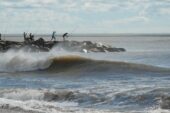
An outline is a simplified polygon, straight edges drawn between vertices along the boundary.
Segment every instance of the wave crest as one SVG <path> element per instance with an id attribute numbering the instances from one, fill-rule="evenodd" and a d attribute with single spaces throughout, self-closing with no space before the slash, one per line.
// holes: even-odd
<path id="1" fill-rule="evenodd" d="M 64 56 L 60 57 L 56 57 L 52 59 L 51 59 L 52 61 L 51 65 L 46 69 L 45 70 L 53 72 L 67 71 L 78 72 L 97 72 L 118 71 L 120 72 L 125 71 L 151 71 L 158 72 L 162 71 L 165 72 L 169 72 L 170 70 L 168 68 L 164 68 L 148 65 L 142 64 L 138 64 L 126 62 L 111 61 L 99 60 L 95 60 L 82 57 L 76 56 Z"/>
<path id="2" fill-rule="evenodd" d="M 170 70 L 166 68 L 162 68 L 149 65 L 139 64 L 132 63 L 126 62 L 111 61 L 99 60 L 91 59 L 83 57 L 76 55 L 65 54 L 53 53 L 53 51 L 48 53 L 32 53 L 20 51 L 16 53 L 15 51 L 9 51 L 0 55 L 0 72 L 16 72 L 35 71 L 39 71 L 41 70 L 49 72 L 96 72 L 105 72 L 109 71 L 113 72 L 120 71 L 118 72 L 135 71 L 154 71 L 158 72 L 163 71 L 170 72 Z"/>

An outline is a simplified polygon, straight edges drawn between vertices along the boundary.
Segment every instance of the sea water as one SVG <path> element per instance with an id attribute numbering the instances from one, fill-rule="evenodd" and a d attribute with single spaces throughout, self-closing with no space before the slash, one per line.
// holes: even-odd
<path id="1" fill-rule="evenodd" d="M 69 40 L 90 40 L 94 42 L 99 42 L 117 47 L 122 47 L 126 49 L 126 52 L 114 53 L 85 53 L 71 52 L 60 49 L 60 51 L 55 47 L 49 52 L 44 52 L 36 53 L 26 52 L 22 50 L 18 51 L 10 50 L 5 53 L 0 53 L 0 109 L 8 109 L 20 112 L 25 111 L 30 111 L 34 113 L 89 113 L 164 113 L 170 113 L 170 63 L 170 37 L 94 37 L 86 38 L 76 37 Z M 70 58 L 69 61 L 65 57 Z M 76 58 L 71 58 L 76 55 Z"/>

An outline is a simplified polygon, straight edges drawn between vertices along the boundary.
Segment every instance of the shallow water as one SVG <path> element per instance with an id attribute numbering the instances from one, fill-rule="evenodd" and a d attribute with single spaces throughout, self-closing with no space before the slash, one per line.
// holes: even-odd
<path id="1" fill-rule="evenodd" d="M 138 37 L 128 38 L 121 38 L 106 39 L 94 38 L 93 41 L 97 41 L 111 44 L 117 47 L 125 47 L 128 51 L 124 53 L 73 53 L 62 50 L 63 51 L 56 51 L 56 48 L 47 53 L 27 53 L 21 50 L 17 52 L 12 50 L 5 53 L 0 53 L 1 60 L 0 61 L 0 108 L 22 111 L 30 111 L 49 113 L 54 113 L 59 112 L 63 113 L 67 112 L 88 113 L 138 113 L 170 113 L 170 63 L 169 65 L 170 57 L 170 49 L 169 38 L 161 37 L 147 37 L 142 38 Z"/>

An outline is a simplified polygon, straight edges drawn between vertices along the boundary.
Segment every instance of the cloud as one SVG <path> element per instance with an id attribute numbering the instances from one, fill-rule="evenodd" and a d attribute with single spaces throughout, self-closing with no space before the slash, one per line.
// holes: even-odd
<path id="1" fill-rule="evenodd" d="M 22 29 L 22 27 L 27 27 L 29 22 L 36 27 L 44 26 L 44 29 L 57 29 L 57 27 L 60 29 L 64 29 L 70 28 L 75 25 L 80 25 L 85 28 L 82 29 L 88 31 L 88 27 L 94 26 L 94 32 L 96 27 L 97 32 L 97 25 L 103 25 L 102 29 L 107 29 L 112 25 L 126 24 L 127 25 L 133 23 L 138 24 L 142 24 L 146 23 L 153 22 L 160 19 L 162 17 L 153 17 L 157 15 L 165 16 L 170 14 L 170 0 L 1 0 L 0 9 L 0 16 L 1 16 L 0 20 L 1 24 L 8 26 L 7 23 L 12 23 L 11 25 L 15 26 L 19 26 L 18 29 Z"/>
<path id="2" fill-rule="evenodd" d="M 170 8 L 162 8 L 158 11 L 160 11 L 160 13 L 164 15 L 165 14 L 166 15 L 170 15 Z"/>
<path id="3" fill-rule="evenodd" d="M 49 6 L 49 5 L 57 2 L 54 0 L 1 0 L 1 2 L 0 6 L 6 8 L 14 8 L 12 9 L 22 8 L 24 9 L 31 8 L 29 9 L 34 8 L 40 8 Z"/>
<path id="4" fill-rule="evenodd" d="M 99 2 L 95 1 L 90 1 L 92 0 L 88 1 L 84 1 L 82 5 L 82 10 L 87 11 L 101 12 L 105 12 L 110 11 L 114 8 L 118 6 L 117 5 L 109 2 L 97 1 Z"/>
<path id="5" fill-rule="evenodd" d="M 0 6 L 6 8 L 45 8 L 50 8 L 54 10 L 59 9 L 57 10 L 64 11 L 69 11 L 67 12 L 77 11 L 90 12 L 88 11 L 95 12 L 113 12 L 118 10 L 121 11 L 125 11 L 129 10 L 130 11 L 135 10 L 139 10 L 139 13 L 146 13 L 146 10 L 150 8 L 157 8 L 153 6 L 165 5 L 169 3 L 170 3 L 170 1 L 168 0 L 129 0 L 124 1 L 116 0 L 94 0 L 1 0 L 1 2 Z"/>
<path id="6" fill-rule="evenodd" d="M 141 23 L 146 22 L 148 22 L 150 20 L 146 17 L 138 16 L 133 16 L 135 17 L 130 17 L 122 19 L 112 20 L 105 20 L 102 22 L 97 23 L 100 24 L 111 26 L 115 25 L 115 24 L 120 25 L 123 24 L 121 25 L 128 24 L 139 22 L 137 23 L 141 22 L 139 23 L 143 22 Z"/>

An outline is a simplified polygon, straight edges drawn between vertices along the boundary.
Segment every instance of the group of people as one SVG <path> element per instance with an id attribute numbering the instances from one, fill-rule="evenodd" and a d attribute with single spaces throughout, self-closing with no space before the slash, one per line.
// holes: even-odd
<path id="1" fill-rule="evenodd" d="M 28 37 L 27 35 L 28 34 L 24 32 L 23 34 L 25 42 L 27 40 L 34 41 L 34 36 L 31 32 Z M 51 42 L 52 40 L 56 41 L 56 33 L 55 30 L 52 34 Z M 68 38 L 68 33 L 65 33 L 61 36 L 63 37 L 63 41 L 67 40 L 65 39 Z M 1 41 L 2 34 L 0 32 L 0 39 Z"/>
<path id="2" fill-rule="evenodd" d="M 34 36 L 31 32 L 28 37 L 27 35 L 28 34 L 24 32 L 23 36 L 24 34 L 24 41 L 26 42 L 30 42 L 34 41 Z"/>
<path id="3" fill-rule="evenodd" d="M 52 40 L 56 41 L 56 37 L 54 36 L 56 36 L 56 32 L 54 31 L 52 34 L 51 42 Z M 65 39 L 68 38 L 68 33 L 65 33 L 61 36 L 63 37 L 63 41 L 67 40 Z"/>
<path id="4" fill-rule="evenodd" d="M 24 41 L 34 41 L 34 36 L 31 32 L 28 37 L 27 35 L 28 34 L 24 32 L 23 37 L 24 35 Z M 56 33 L 55 30 L 52 34 L 51 41 L 56 41 Z M 65 33 L 61 36 L 63 37 L 63 41 L 67 40 L 65 39 L 68 38 L 68 33 Z M 0 40 L 1 38 L 1 33 L 0 35 Z"/>
<path id="5" fill-rule="evenodd" d="M 23 34 L 24 38 L 24 41 L 29 42 L 30 42 L 34 41 L 34 36 L 31 32 L 28 36 L 28 34 L 24 32 Z M 52 41 L 56 41 L 56 33 L 55 30 L 52 34 L 51 41 L 54 40 Z M 68 33 L 65 33 L 61 36 L 63 37 L 63 41 L 67 40 L 65 39 L 68 38 Z M 3 40 L 1 39 L 2 35 L 0 32 L 0 34 L 0 40 Z"/>

